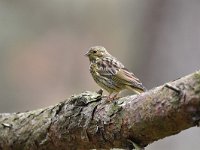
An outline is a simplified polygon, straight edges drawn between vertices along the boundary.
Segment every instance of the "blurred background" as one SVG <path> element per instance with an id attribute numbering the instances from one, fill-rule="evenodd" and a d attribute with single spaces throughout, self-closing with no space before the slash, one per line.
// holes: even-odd
<path id="1" fill-rule="evenodd" d="M 99 89 L 93 80 L 88 70 L 89 62 L 84 53 L 92 46 L 101 45 L 108 49 L 111 54 L 115 56 L 140 78 L 144 85 L 149 89 L 193 72 L 200 68 L 200 1 L 194 0 L 122 0 L 83 0 L 72 1 L 68 0 L 10 0 L 0 0 L 0 112 L 15 112 L 36 109 L 53 105 L 75 94 L 88 90 L 95 91 Z M 146 150 L 185 150 L 189 149 L 198 150 L 200 145 L 199 143 L 200 133 L 199 128 L 192 128 L 180 133 L 180 134 L 163 139 L 148 146 Z"/>

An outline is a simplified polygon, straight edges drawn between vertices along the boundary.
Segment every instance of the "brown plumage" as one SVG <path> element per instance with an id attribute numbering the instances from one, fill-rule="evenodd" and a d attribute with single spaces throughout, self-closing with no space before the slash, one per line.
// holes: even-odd
<path id="1" fill-rule="evenodd" d="M 101 46 L 95 46 L 90 48 L 88 52 L 86 54 L 88 57 L 90 61 L 90 73 L 92 74 L 93 78 L 98 85 L 104 89 L 109 93 L 109 99 L 112 94 L 116 94 L 112 98 L 116 98 L 118 93 L 123 90 L 125 89 L 129 89 L 133 91 L 138 94 L 139 94 L 145 91 L 146 89 L 142 84 L 138 78 L 131 72 L 126 69 L 122 63 L 117 60 L 117 59 L 107 52 L 105 48 Z"/>

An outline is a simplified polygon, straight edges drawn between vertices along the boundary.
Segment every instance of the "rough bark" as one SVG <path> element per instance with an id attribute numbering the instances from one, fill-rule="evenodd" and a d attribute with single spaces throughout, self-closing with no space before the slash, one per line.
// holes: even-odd
<path id="1" fill-rule="evenodd" d="M 43 149 L 53 150 L 58 149 L 75 150 L 94 149 L 98 149 L 102 148 L 106 149 L 113 148 L 131 148 L 132 146 L 130 140 L 144 147 L 153 142 L 162 138 L 179 133 L 181 131 L 199 124 L 200 114 L 200 71 L 199 71 L 192 74 L 148 91 L 139 95 L 135 95 L 124 97 L 109 103 L 105 99 L 101 94 L 94 92 L 85 92 L 78 95 L 71 96 L 70 98 L 54 106 L 42 109 L 25 112 L 15 113 L 6 113 L 0 114 L 0 149 L 4 149 L 8 150 L 13 149 L 18 150 L 26 149 L 30 150 Z"/>

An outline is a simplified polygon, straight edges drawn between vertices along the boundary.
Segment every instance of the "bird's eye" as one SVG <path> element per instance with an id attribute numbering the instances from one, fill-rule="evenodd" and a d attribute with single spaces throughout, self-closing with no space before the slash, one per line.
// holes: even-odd
<path id="1" fill-rule="evenodd" d="M 95 51 L 94 49 L 93 53 L 97 53 L 96 49 Z"/>

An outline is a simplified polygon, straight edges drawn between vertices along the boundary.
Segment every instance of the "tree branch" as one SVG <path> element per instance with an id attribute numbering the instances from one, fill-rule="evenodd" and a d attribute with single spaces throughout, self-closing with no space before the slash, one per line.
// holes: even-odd
<path id="1" fill-rule="evenodd" d="M 177 80 L 155 88 L 139 95 L 134 95 L 121 98 L 110 103 L 106 103 L 105 98 L 101 96 L 101 94 L 93 92 L 85 92 L 78 95 L 71 96 L 70 98 L 54 106 L 42 109 L 20 113 L 6 113 L 0 114 L 0 149 L 21 149 L 19 150 L 26 149 L 32 150 L 41 149 L 46 149 L 50 150 L 59 149 L 81 150 L 88 149 L 97 149 L 102 148 L 106 149 L 113 148 L 131 148 L 132 146 L 130 140 L 144 147 L 153 142 L 162 138 L 179 133 L 181 131 L 194 126 L 199 125 L 200 115 L 200 71 L 199 71 Z"/>

